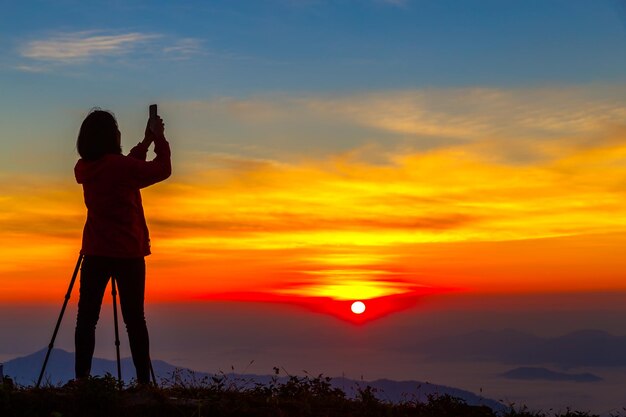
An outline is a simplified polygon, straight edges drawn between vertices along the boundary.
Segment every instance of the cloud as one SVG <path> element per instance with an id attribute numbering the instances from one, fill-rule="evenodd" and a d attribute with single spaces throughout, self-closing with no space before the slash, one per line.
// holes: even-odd
<path id="1" fill-rule="evenodd" d="M 617 92 L 625 93 L 623 87 L 611 87 L 588 89 L 581 87 L 560 88 L 498 89 L 488 88 L 433 89 L 395 92 L 365 93 L 358 96 L 338 97 L 312 97 L 306 100 L 308 106 L 313 110 L 352 120 L 357 123 L 402 135 L 461 139 L 465 141 L 482 140 L 492 137 L 499 137 L 511 140 L 522 138 L 540 138 L 589 135 L 604 130 L 609 124 L 621 124 L 626 116 L 626 104 Z"/>
<path id="2" fill-rule="evenodd" d="M 377 279 L 400 274 L 409 284 L 436 283 L 487 288 L 624 288 L 616 271 L 624 270 L 622 253 L 623 239 L 597 237 L 610 234 L 625 236 L 626 136 L 622 87 L 520 90 L 472 89 L 387 92 L 334 96 L 224 98 L 197 102 L 163 103 L 174 150 L 175 174 L 165 183 L 143 190 L 145 211 L 153 239 L 157 287 L 165 289 L 170 275 L 191 277 L 184 291 L 199 293 L 242 290 L 250 286 L 278 289 L 293 288 L 294 283 L 310 282 L 311 272 L 357 270 L 368 283 L 373 279 L 363 271 L 383 271 Z M 0 210 L 0 230 L 12 231 L 0 242 L 11 249 L 0 256 L 5 271 L 25 264 L 34 241 L 48 254 L 72 245 L 72 232 L 79 236 L 85 211 L 75 184 L 69 190 L 44 178 L 27 182 L 19 178 L 1 183 L 4 193 Z M 228 153 L 214 144 L 220 142 L 233 145 Z M 260 148 L 261 157 L 247 150 L 246 146 Z M 272 146 L 282 136 L 285 146 Z M 5 186 L 20 183 L 20 190 Z M 326 285 L 326 278 L 312 283 Z"/>
<path id="3" fill-rule="evenodd" d="M 31 41 L 22 47 L 20 52 L 23 57 L 36 60 L 62 62 L 88 59 L 103 55 L 116 55 L 130 53 L 137 45 L 153 39 L 160 35 L 133 32 L 114 35 L 100 34 L 94 31 L 84 31 L 82 32 L 65 33 L 54 35 L 48 39 Z"/>
<path id="4" fill-rule="evenodd" d="M 163 47 L 163 52 L 167 58 L 180 60 L 189 59 L 194 56 L 204 53 L 202 42 L 200 39 L 192 38 L 185 38 L 174 41 L 171 45 Z"/>
<path id="5" fill-rule="evenodd" d="M 556 157 L 566 148 L 598 146 L 597 140 L 609 140 L 608 130 L 620 127 L 626 119 L 625 90 L 623 86 L 565 87 L 514 89 L 478 88 L 432 89 L 344 94 L 292 95 L 262 95 L 243 98 L 224 97 L 216 99 L 163 103 L 183 127 L 181 135 L 194 141 L 195 151 L 234 153 L 262 158 L 279 159 L 302 155 L 321 157 L 344 152 L 358 152 L 374 160 L 385 160 L 385 154 L 466 146 L 486 158 L 499 159 L 504 163 L 527 164 Z M 364 152 L 370 146 L 371 152 Z"/>
<path id="6" fill-rule="evenodd" d="M 18 65 L 14 66 L 14 68 L 20 71 L 34 73 L 43 73 L 48 71 L 49 69 L 43 66 L 31 65 Z"/>
<path id="7" fill-rule="evenodd" d="M 482 155 L 480 150 L 469 146 L 418 153 L 389 154 L 387 164 L 373 164 L 348 154 L 321 160 L 268 164 L 254 161 L 223 164 L 223 158 L 205 159 L 205 167 L 185 186 L 154 197 L 158 207 L 176 198 L 177 212 L 160 211 L 156 221 L 171 229 L 171 235 L 182 229 L 209 244 L 220 241 L 224 246 L 279 248 L 299 246 L 338 245 L 385 247 L 410 243 L 524 239 L 619 230 L 623 218 L 618 211 L 623 202 L 618 186 L 625 174 L 613 161 L 625 152 L 623 144 L 612 147 L 577 150 L 565 149 L 561 158 L 531 165 L 507 165 Z M 189 214 L 179 217 L 181 210 Z"/>
<path id="8" fill-rule="evenodd" d="M 105 57 L 109 60 L 116 57 L 115 63 L 123 63 L 127 64 L 132 61 L 145 60 L 159 61 L 186 60 L 209 53 L 204 49 L 202 40 L 188 37 L 182 38 L 172 35 L 154 33 L 98 31 L 89 31 L 54 33 L 44 39 L 31 40 L 18 47 L 19 57 L 12 67 L 20 71 L 33 73 L 48 72 L 74 65 L 85 65 Z"/>

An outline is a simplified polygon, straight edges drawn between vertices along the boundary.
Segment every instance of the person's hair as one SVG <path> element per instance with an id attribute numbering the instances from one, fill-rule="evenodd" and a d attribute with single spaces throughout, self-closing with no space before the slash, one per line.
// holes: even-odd
<path id="1" fill-rule="evenodd" d="M 121 154 L 121 148 L 118 139 L 118 127 L 116 119 L 112 113 L 97 108 L 92 109 L 81 125 L 77 140 L 77 150 L 82 159 L 89 161 L 94 161 L 107 154 Z"/>

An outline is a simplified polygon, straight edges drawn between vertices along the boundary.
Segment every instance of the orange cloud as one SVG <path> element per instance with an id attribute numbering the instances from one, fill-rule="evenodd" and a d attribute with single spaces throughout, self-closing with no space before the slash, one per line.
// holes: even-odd
<path id="1" fill-rule="evenodd" d="M 567 92 L 546 93 L 550 100 L 531 111 L 525 103 L 538 101 L 539 92 L 521 93 L 475 90 L 458 103 L 451 97 L 423 96 L 436 101 L 427 112 L 411 116 L 413 98 L 393 101 L 388 96 L 330 100 L 299 100 L 288 112 L 315 111 L 318 117 L 342 118 L 380 130 L 442 138 L 445 145 L 428 147 L 368 145 L 322 155 L 291 154 L 290 158 L 261 158 L 232 154 L 207 152 L 186 159 L 170 181 L 144 191 L 144 204 L 152 235 L 154 255 L 149 258 L 149 300 L 186 300 L 228 294 L 254 294 L 272 299 L 321 299 L 344 303 L 354 299 L 375 300 L 452 290 L 469 290 L 487 292 L 625 290 L 620 272 L 626 266 L 619 255 L 626 232 L 624 181 L 626 177 L 626 130 L 614 122 L 624 107 L 585 97 L 566 104 L 572 113 L 561 117 L 559 111 L 540 111 L 569 97 Z M 3 299 L 51 299 L 62 295 L 77 253 L 84 219 L 80 188 L 39 179 L 30 186 L 4 188 L 0 218 L 1 237 L 0 280 Z M 249 123 L 270 124 L 284 116 L 285 106 L 262 102 L 234 103 L 229 99 L 224 114 L 241 114 L 251 109 L 266 108 L 257 121 L 249 117 Z M 463 139 L 452 144 L 444 140 L 448 135 Z M 497 107 L 507 102 L 510 115 Z M 590 107 L 586 116 L 582 111 L 586 103 Z"/>

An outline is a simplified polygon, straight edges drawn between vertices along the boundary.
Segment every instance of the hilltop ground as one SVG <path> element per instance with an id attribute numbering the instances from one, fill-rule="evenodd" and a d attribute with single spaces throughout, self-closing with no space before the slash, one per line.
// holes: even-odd
<path id="1" fill-rule="evenodd" d="M 360 388 L 355 399 L 348 398 L 342 390 L 332 387 L 329 378 L 292 377 L 286 382 L 273 381 L 268 384 L 245 389 L 228 386 L 227 381 L 219 377 L 207 378 L 190 384 L 175 379 L 163 387 L 119 387 L 115 378 L 108 376 L 92 378 L 80 384 L 71 383 L 63 387 L 27 388 L 15 386 L 9 378 L 0 387 L 0 415 L 4 417 L 24 417 L 37 416 L 68 417 L 141 416 L 164 417 L 176 416 L 187 417 L 266 417 L 384 417 L 497 417 L 496 413 L 488 406 L 471 406 L 459 399 L 449 396 L 430 396 L 426 403 L 410 401 L 398 404 L 382 402 L 376 398 L 371 387 Z M 511 407 L 501 417 L 598 417 L 592 414 L 568 410 L 561 413 L 530 412 L 524 408 Z"/>

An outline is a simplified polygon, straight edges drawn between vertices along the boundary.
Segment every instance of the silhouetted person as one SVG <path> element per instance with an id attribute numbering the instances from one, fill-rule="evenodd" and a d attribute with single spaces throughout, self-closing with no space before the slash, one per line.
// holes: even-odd
<path id="1" fill-rule="evenodd" d="M 164 135 L 164 124 L 159 116 L 149 119 L 144 139 L 125 156 L 121 153 L 121 135 L 114 116 L 107 111 L 93 110 L 82 123 L 77 141 L 77 150 L 81 157 L 75 167 L 76 180 L 83 186 L 84 198 L 87 209 L 87 220 L 84 228 L 81 252 L 84 256 L 80 278 L 80 291 L 75 339 L 76 361 L 75 365 L 76 379 L 89 377 L 95 345 L 95 331 L 105 290 L 111 276 L 115 278 L 118 288 L 122 314 L 128 333 L 131 352 L 137 375 L 137 383 L 149 384 L 150 365 L 148 333 L 144 313 L 145 267 L 144 257 L 150 254 L 150 240 L 143 210 L 140 189 L 164 180 L 171 175 L 170 147 Z M 151 161 L 146 161 L 148 147 L 154 142 L 156 157 Z"/>

